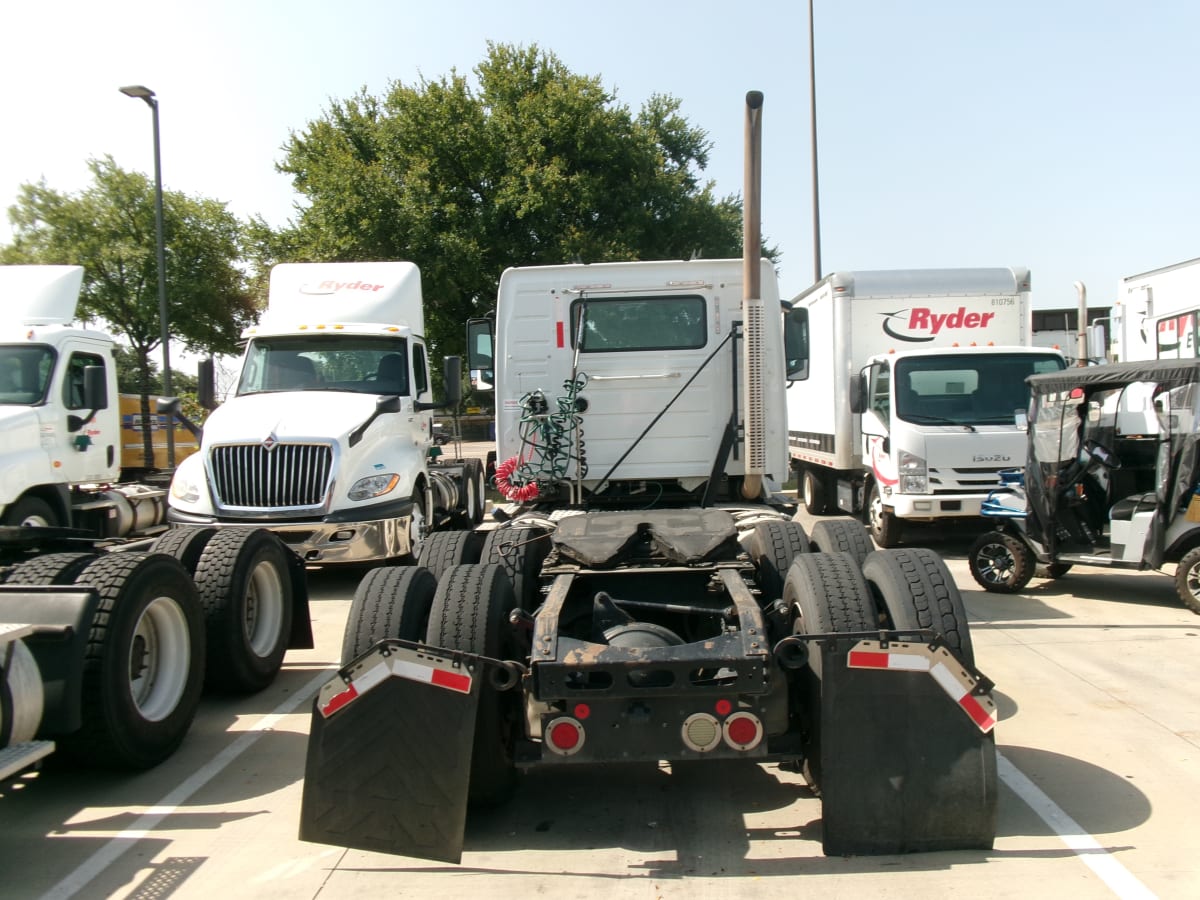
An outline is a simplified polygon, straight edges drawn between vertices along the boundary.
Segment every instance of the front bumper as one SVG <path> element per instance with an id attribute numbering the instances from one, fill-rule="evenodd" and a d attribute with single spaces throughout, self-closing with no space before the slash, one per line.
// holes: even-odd
<path id="1" fill-rule="evenodd" d="M 892 511 L 897 518 L 913 520 L 931 520 L 960 517 L 980 517 L 982 513 L 982 505 L 989 492 L 980 492 L 967 494 L 929 494 L 921 495 L 893 493 L 883 497 L 884 505 L 892 507 Z"/>
<path id="2" fill-rule="evenodd" d="M 340 564 L 376 561 L 399 557 L 410 553 L 410 527 L 412 507 L 409 502 L 400 515 L 357 521 L 330 521 L 331 517 L 315 521 L 237 520 L 195 515 L 171 509 L 168 521 L 182 525 L 249 526 L 265 528 L 275 533 L 307 564 Z"/>

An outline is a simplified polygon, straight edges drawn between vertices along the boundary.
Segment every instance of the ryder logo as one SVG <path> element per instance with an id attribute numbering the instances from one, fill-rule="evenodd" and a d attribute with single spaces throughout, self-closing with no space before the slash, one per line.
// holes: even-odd
<path id="1" fill-rule="evenodd" d="M 984 329 L 995 317 L 995 312 L 968 312 L 965 307 L 960 306 L 955 312 L 939 313 L 925 307 L 915 307 L 891 313 L 882 313 L 884 320 L 882 328 L 890 337 L 907 342 L 930 342 L 944 329 Z"/>
<path id="2" fill-rule="evenodd" d="M 316 284 L 310 283 L 303 284 L 299 289 L 300 293 L 310 295 L 327 295 L 342 291 L 361 291 L 376 292 L 384 288 L 385 285 L 359 281 L 347 282 L 341 282 L 333 280 L 324 280 Z"/>

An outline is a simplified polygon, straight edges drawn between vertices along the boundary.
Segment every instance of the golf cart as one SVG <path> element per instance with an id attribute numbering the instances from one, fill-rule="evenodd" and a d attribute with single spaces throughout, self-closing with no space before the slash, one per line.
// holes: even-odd
<path id="1" fill-rule="evenodd" d="M 1140 570 L 1161 568 L 1164 562 L 1176 563 L 1176 591 L 1185 606 L 1200 615 L 1200 466 L 1197 425 L 1200 420 L 1200 360 L 1157 360 L 1076 368 L 1028 377 L 1031 395 L 1026 468 L 1005 473 L 1003 486 L 992 492 L 983 506 L 983 514 L 996 519 L 996 529 L 983 534 L 971 547 L 968 558 L 973 578 L 989 592 L 1014 593 L 1024 588 L 1040 564 L 1041 573 L 1056 579 L 1076 564 Z"/>

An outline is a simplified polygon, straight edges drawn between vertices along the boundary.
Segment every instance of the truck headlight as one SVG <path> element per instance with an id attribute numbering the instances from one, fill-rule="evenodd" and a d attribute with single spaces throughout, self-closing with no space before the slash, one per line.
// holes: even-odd
<path id="1" fill-rule="evenodd" d="M 180 468 L 175 474 L 171 482 L 170 491 L 173 498 L 184 504 L 196 504 L 200 498 L 200 487 L 197 481 L 192 478 Z"/>
<path id="2" fill-rule="evenodd" d="M 927 464 L 925 459 L 906 451 L 901 451 L 899 455 L 899 489 L 901 493 L 912 494 L 923 494 L 928 493 L 929 487 Z"/>
<path id="3" fill-rule="evenodd" d="M 379 497 L 393 490 L 400 481 L 399 475 L 392 473 L 381 474 L 368 476 L 359 480 L 349 489 L 348 496 L 350 500 L 359 501 Z"/>

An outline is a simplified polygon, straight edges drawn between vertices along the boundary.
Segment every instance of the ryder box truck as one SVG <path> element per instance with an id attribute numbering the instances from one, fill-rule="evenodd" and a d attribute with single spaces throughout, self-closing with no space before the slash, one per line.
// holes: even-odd
<path id="1" fill-rule="evenodd" d="M 795 298 L 788 314 L 799 338 L 788 351 L 789 454 L 807 511 L 820 515 L 836 508 L 863 515 L 877 544 L 889 548 L 900 541 L 901 522 L 979 516 L 982 500 L 1000 483 L 999 470 L 1021 466 L 1025 439 L 1021 420 L 1028 403 L 1026 375 L 1064 368 L 1063 356 L 1055 350 L 1031 347 L 1030 274 L 1022 268 L 981 268 L 840 272 L 831 274 Z"/>

